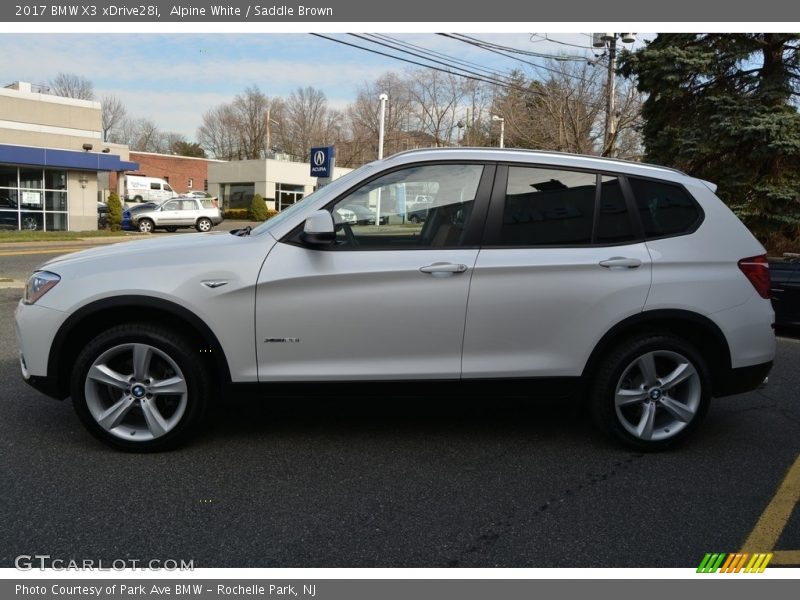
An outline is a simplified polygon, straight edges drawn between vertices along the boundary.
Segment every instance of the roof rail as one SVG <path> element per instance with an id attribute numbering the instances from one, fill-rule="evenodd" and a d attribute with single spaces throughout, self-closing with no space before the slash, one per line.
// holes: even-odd
<path id="1" fill-rule="evenodd" d="M 661 165 L 630 160 L 592 155 L 572 153 L 560 151 L 510 148 L 474 147 L 431 147 L 429 148 L 420 148 L 407 150 L 391 155 L 391 157 L 428 152 L 453 151 L 491 151 L 499 153 L 525 153 L 543 156 L 552 155 L 578 157 L 612 163 L 629 164 L 647 166 L 674 172 L 688 177 L 688 174 L 678 169 Z"/>

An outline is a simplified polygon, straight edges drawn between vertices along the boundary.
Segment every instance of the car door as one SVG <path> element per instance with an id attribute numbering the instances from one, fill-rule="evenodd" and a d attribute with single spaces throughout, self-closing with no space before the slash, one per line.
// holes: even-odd
<path id="1" fill-rule="evenodd" d="M 623 182 L 617 176 L 556 168 L 499 165 L 483 245 L 475 265 L 470 290 L 463 351 L 463 378 L 580 376 L 593 347 L 612 325 L 642 310 L 650 285 L 651 262 L 629 199 L 623 193 Z"/>
<path id="2" fill-rule="evenodd" d="M 474 163 L 416 165 L 387 172 L 337 198 L 326 207 L 336 223 L 336 243 L 318 250 L 302 243 L 302 226 L 273 247 L 259 275 L 256 297 L 257 360 L 260 381 L 300 380 L 315 381 L 430 379 L 458 379 L 461 369 L 461 353 L 469 282 L 476 259 L 495 166 Z M 407 223 L 405 216 L 405 198 L 422 191 L 435 197 L 428 219 L 422 223 Z M 368 207 L 378 216 L 378 223 L 344 221 L 337 210 L 350 204 Z"/>
<path id="3" fill-rule="evenodd" d="M 172 200 L 162 205 L 160 209 L 155 214 L 156 220 L 156 224 L 160 226 L 172 226 L 180 223 L 181 215 L 181 206 L 179 200 Z"/>
<path id="4" fill-rule="evenodd" d="M 184 199 L 180 201 L 179 207 L 180 207 L 177 220 L 175 224 L 182 226 L 193 226 L 199 216 L 199 209 L 197 201 L 193 199 Z"/>

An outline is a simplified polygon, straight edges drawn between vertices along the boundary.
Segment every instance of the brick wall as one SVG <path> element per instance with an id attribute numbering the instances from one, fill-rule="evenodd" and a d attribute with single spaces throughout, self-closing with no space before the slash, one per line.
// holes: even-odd
<path id="1" fill-rule="evenodd" d="M 179 193 L 184 193 L 190 191 L 204 191 L 204 183 L 208 178 L 208 160 L 169 155 L 149 153 L 143 153 L 131 151 L 129 160 L 139 164 L 139 170 L 130 174 L 167 179 L 174 190 Z M 111 173 L 109 185 L 110 189 L 116 189 L 117 178 L 115 173 Z M 190 178 L 193 186 L 189 187 Z"/>

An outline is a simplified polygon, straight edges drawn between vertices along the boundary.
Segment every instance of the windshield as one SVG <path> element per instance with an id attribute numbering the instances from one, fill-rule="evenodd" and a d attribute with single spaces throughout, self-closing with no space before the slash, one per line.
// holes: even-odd
<path id="1" fill-rule="evenodd" d="M 317 198 L 319 193 L 323 191 L 327 193 L 332 192 L 335 194 L 348 186 L 350 181 L 364 172 L 364 170 L 370 168 L 372 163 L 354 170 L 335 180 L 328 185 L 315 191 L 263 223 L 252 229 L 251 235 L 258 235 L 267 231 L 279 225 L 289 218 L 294 214 L 310 204 L 310 202 Z"/>

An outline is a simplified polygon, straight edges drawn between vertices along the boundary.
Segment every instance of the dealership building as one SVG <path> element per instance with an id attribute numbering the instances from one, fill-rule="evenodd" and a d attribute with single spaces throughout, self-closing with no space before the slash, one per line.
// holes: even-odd
<path id="1" fill-rule="evenodd" d="M 254 195 L 259 193 L 270 209 L 279 211 L 290 206 L 315 190 L 317 185 L 317 178 L 310 175 L 310 166 L 308 162 L 299 162 L 288 160 L 266 159 L 254 159 L 212 163 L 208 163 L 208 191 L 211 195 L 221 198 L 225 208 L 248 208 Z M 340 177 L 353 169 L 334 167 L 333 179 Z"/>
<path id="2" fill-rule="evenodd" d="M 24 82 L 17 82 L 0 89 L 0 229 L 91 230 L 97 227 L 98 174 L 119 173 L 138 170 L 139 165 L 130 160 L 127 146 L 112 144 L 103 141 L 100 103 L 51 95 L 43 87 Z"/>

